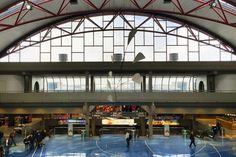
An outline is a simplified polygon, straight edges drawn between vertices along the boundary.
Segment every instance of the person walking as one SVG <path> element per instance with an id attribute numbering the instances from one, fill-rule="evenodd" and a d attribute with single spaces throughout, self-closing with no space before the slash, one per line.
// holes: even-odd
<path id="1" fill-rule="evenodd" d="M 189 147 L 193 146 L 191 145 L 193 144 L 196 148 L 194 133 L 193 135 L 193 131 L 191 131 L 190 136 L 191 137 L 189 137 L 191 142 L 190 143 Z"/>

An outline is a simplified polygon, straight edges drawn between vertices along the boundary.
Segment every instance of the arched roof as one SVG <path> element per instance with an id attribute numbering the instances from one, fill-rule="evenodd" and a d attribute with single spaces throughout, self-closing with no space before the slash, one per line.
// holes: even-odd
<path id="1" fill-rule="evenodd" d="M 7 50 L 18 43 L 19 41 L 33 33 L 56 22 L 66 20 L 73 17 L 97 13 L 126 12 L 138 12 L 159 15 L 178 21 L 185 22 L 201 29 L 218 39 L 227 46 L 232 48 L 234 53 L 236 53 L 236 0 L 173 0 L 169 3 L 162 0 L 77 0 L 78 4 L 70 4 L 70 0 L 0 0 L 0 34 L 1 38 L 0 47 L 0 57 L 7 55 Z M 217 5 L 214 7 L 210 6 L 213 2 Z M 32 9 L 27 9 L 27 5 L 32 6 Z"/>

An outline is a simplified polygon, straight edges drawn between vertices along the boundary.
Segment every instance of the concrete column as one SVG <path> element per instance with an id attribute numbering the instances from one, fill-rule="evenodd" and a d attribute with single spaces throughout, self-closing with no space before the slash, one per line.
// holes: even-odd
<path id="1" fill-rule="evenodd" d="M 91 80 L 91 85 L 90 83 L 91 86 L 90 88 L 92 93 L 93 91 L 94 93 L 95 89 L 94 78 L 93 74 L 90 78 Z"/>
<path id="2" fill-rule="evenodd" d="M 30 75 L 24 75 L 24 93 L 28 93 L 32 92 L 32 76 Z"/>
<path id="3" fill-rule="evenodd" d="M 86 122 L 85 126 L 86 134 L 88 137 L 90 132 L 90 128 L 89 125 L 90 127 L 89 116 L 89 107 L 87 103 L 84 103 L 83 108 L 83 113 L 85 117 Z"/>
<path id="4" fill-rule="evenodd" d="M 140 117 L 140 136 L 146 136 L 146 126 L 145 128 L 146 124 L 145 121 L 145 117 Z"/>
<path id="5" fill-rule="evenodd" d="M 146 76 L 143 76 L 142 89 L 141 87 L 142 91 L 142 92 L 146 92 Z"/>
<path id="6" fill-rule="evenodd" d="M 86 77 L 85 79 L 86 83 L 85 81 L 86 87 L 86 92 L 89 92 L 89 72 L 86 72 L 85 77 Z"/>
<path id="7" fill-rule="evenodd" d="M 91 127 L 92 135 L 94 136 L 98 135 L 96 133 L 96 118 L 94 117 L 92 117 L 91 122 Z"/>
<path id="8" fill-rule="evenodd" d="M 207 88 L 208 92 L 215 92 L 215 75 L 207 75 Z"/>
<path id="9" fill-rule="evenodd" d="M 149 81 L 148 85 L 149 89 L 149 92 L 152 92 L 152 88 L 153 90 L 152 85 L 152 76 L 153 74 L 150 70 L 149 75 L 149 80 L 147 81 Z"/>

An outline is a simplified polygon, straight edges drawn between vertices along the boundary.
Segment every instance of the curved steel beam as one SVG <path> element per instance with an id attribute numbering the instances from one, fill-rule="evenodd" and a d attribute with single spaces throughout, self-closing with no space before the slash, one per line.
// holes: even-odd
<path id="1" fill-rule="evenodd" d="M 137 14 L 145 16 L 152 16 L 152 15 L 170 20 L 170 21 L 174 21 L 174 22 L 190 26 L 202 32 L 203 33 L 220 40 L 222 42 L 226 44 L 231 47 L 234 51 L 233 54 L 236 54 L 236 47 L 231 43 L 225 39 L 218 35 L 213 32 L 212 31 L 195 24 L 189 21 L 173 16 L 165 14 L 160 14 L 162 13 L 156 14 L 152 14 L 149 12 L 145 13 L 147 12 L 124 12 L 118 11 L 120 12 L 105 12 L 101 13 L 93 12 L 81 14 L 81 13 L 77 15 L 78 14 L 73 15 L 69 17 L 65 17 L 56 21 L 52 22 L 49 23 L 40 27 L 39 27 L 32 31 L 17 39 L 13 42 L 0 53 L 0 58 L 1 58 L 10 54 L 7 53 L 7 50 L 16 45 L 23 40 L 38 33 L 46 28 L 53 26 L 51 25 L 56 25 L 60 24 L 65 23 L 74 19 L 78 19 L 83 17 L 86 16 L 91 16 L 108 15 L 113 15 L 122 13 L 127 14 L 137 13 Z"/>

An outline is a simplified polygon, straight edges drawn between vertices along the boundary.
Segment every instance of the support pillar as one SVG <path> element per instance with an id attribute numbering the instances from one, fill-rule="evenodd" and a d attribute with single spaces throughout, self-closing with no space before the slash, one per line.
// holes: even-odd
<path id="1" fill-rule="evenodd" d="M 155 110 L 156 110 L 154 102 L 149 106 L 147 107 L 148 113 L 148 129 L 149 127 L 148 132 L 149 130 L 148 134 L 149 132 L 149 137 L 152 137 L 153 135 L 153 118 L 155 114 Z"/>
<path id="2" fill-rule="evenodd" d="M 140 117 L 140 136 L 145 136 L 146 134 L 146 128 L 145 117 Z"/>
<path id="3" fill-rule="evenodd" d="M 91 86 L 90 88 L 92 93 L 93 91 L 94 93 L 95 89 L 94 76 L 89 77 L 91 78 L 91 85 L 90 83 Z"/>
<path id="4" fill-rule="evenodd" d="M 143 80 L 142 84 L 141 88 L 142 86 L 141 90 L 142 88 L 142 92 L 146 92 L 146 76 L 143 76 Z"/>
<path id="5" fill-rule="evenodd" d="M 148 87 L 149 92 L 152 92 L 153 88 L 152 87 L 152 76 L 153 74 L 150 70 L 149 74 Z"/>
<path id="6" fill-rule="evenodd" d="M 85 75 L 85 80 L 86 90 L 85 88 L 86 92 L 89 92 L 89 86 L 90 88 L 89 84 L 90 86 L 89 81 L 89 72 L 86 72 Z"/>
<path id="7" fill-rule="evenodd" d="M 92 117 L 91 122 L 91 128 L 92 136 L 96 136 L 97 135 L 96 132 L 96 117 Z"/>
<path id="8" fill-rule="evenodd" d="M 30 75 L 24 75 L 24 93 L 28 93 L 32 92 L 32 76 Z"/>
<path id="9" fill-rule="evenodd" d="M 90 132 L 90 128 L 89 125 L 90 127 L 89 114 L 89 107 L 87 103 L 84 103 L 83 108 L 83 113 L 85 117 L 86 122 L 85 126 L 86 134 L 88 137 Z"/>
<path id="10" fill-rule="evenodd" d="M 210 92 L 215 92 L 215 75 L 207 75 L 207 91 Z"/>

